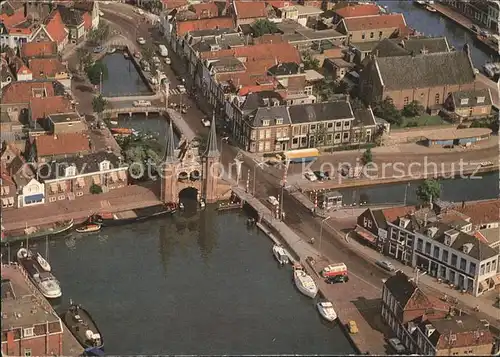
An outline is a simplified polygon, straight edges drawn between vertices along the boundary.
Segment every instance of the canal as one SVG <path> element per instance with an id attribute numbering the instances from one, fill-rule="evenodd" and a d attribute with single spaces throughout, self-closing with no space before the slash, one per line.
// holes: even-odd
<path id="1" fill-rule="evenodd" d="M 102 61 L 107 67 L 108 74 L 107 78 L 103 79 L 102 88 L 102 94 L 107 97 L 142 95 L 150 95 L 152 93 L 148 85 L 146 84 L 131 60 L 124 57 L 123 53 L 118 51 L 114 53 L 105 55 Z"/>
<path id="2" fill-rule="evenodd" d="M 315 301 L 300 294 L 293 285 L 291 267 L 279 267 L 271 252 L 271 241 L 255 228 L 246 228 L 246 217 L 238 213 L 220 214 L 208 206 L 206 211 L 185 213 L 179 215 L 126 226 L 105 228 L 99 234 L 83 235 L 75 233 L 66 238 L 56 238 L 49 243 L 49 260 L 55 275 L 61 282 L 64 303 L 72 299 L 91 311 L 101 330 L 107 355 L 158 354 L 229 355 L 252 354 L 353 354 L 354 350 L 339 326 L 323 322 L 315 307 Z M 43 241 L 36 248 L 45 253 L 45 245 Z"/>
<path id="3" fill-rule="evenodd" d="M 482 44 L 478 41 L 472 33 L 454 22 L 444 17 L 438 13 L 432 13 L 408 0 L 390 1 L 378 1 L 379 4 L 385 6 L 392 12 L 403 13 L 408 25 L 427 36 L 443 36 L 447 37 L 449 44 L 453 46 L 458 50 L 462 49 L 464 44 L 467 43 L 471 46 L 471 58 L 476 68 L 481 69 L 484 64 L 492 59 L 491 50 L 485 49 Z"/>
<path id="4" fill-rule="evenodd" d="M 475 178 L 461 178 L 440 180 L 441 186 L 441 199 L 453 202 L 472 201 L 498 198 L 500 196 L 499 189 L 499 171 L 481 174 L 477 174 Z M 412 205 L 420 203 L 416 195 L 416 190 L 422 181 L 412 181 L 414 182 L 381 185 L 359 188 L 351 188 L 338 190 L 343 195 L 343 203 L 349 205 L 353 202 L 359 203 L 378 204 L 399 204 L 404 203 L 406 194 L 406 203 Z"/>

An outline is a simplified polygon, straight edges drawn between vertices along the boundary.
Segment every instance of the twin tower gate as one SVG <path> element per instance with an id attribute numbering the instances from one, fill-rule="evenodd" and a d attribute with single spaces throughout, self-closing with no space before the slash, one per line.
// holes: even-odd
<path id="1" fill-rule="evenodd" d="M 162 168 L 161 191 L 161 198 L 164 203 L 178 202 L 180 192 L 187 188 L 195 188 L 198 192 L 198 200 L 202 199 L 207 203 L 213 203 L 217 201 L 218 197 L 218 190 L 219 178 L 222 171 L 220 164 L 220 153 L 217 147 L 217 139 L 216 135 L 215 120 L 212 121 L 206 146 L 206 150 L 201 154 L 197 148 L 191 148 L 191 143 L 186 140 L 182 141 L 179 150 L 175 148 L 172 120 L 170 119 L 166 135 L 166 147 L 164 160 Z"/>

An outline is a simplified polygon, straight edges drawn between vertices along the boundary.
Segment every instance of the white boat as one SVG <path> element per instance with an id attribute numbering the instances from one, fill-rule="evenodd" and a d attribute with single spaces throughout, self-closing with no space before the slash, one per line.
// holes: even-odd
<path id="1" fill-rule="evenodd" d="M 49 272 L 51 271 L 51 267 L 47 260 L 39 253 L 37 253 L 36 257 L 37 261 L 44 271 Z"/>
<path id="2" fill-rule="evenodd" d="M 289 254 L 288 253 L 282 246 L 275 244 L 272 249 L 275 257 L 278 262 L 283 265 L 286 264 L 288 264 L 290 260 L 289 258 Z"/>
<path id="3" fill-rule="evenodd" d="M 431 6 L 427 5 L 429 6 L 425 6 L 425 9 L 430 12 L 434 12 L 433 13 L 437 12 L 437 10 Z"/>
<path id="4" fill-rule="evenodd" d="M 302 266 L 296 265 L 294 268 L 294 281 L 299 291 L 308 297 L 313 298 L 317 295 L 318 289 L 312 277 L 305 272 Z"/>
<path id="5" fill-rule="evenodd" d="M 416 0 L 415 3 L 419 5 L 424 6 L 426 4 L 424 0 Z"/>
<path id="6" fill-rule="evenodd" d="M 118 125 L 118 121 L 111 120 L 110 123 L 110 124 L 114 125 Z"/>
<path id="7" fill-rule="evenodd" d="M 26 271 L 32 281 L 45 297 L 51 299 L 62 297 L 62 293 L 58 280 L 48 271 L 44 271 L 37 258 L 32 252 L 25 248 L 20 248 L 16 254 L 19 263 Z"/>
<path id="8" fill-rule="evenodd" d="M 318 310 L 322 317 L 328 321 L 332 322 L 333 321 L 337 319 L 337 314 L 335 311 L 332 303 L 328 301 L 324 301 L 322 302 L 318 302 L 317 305 Z"/>

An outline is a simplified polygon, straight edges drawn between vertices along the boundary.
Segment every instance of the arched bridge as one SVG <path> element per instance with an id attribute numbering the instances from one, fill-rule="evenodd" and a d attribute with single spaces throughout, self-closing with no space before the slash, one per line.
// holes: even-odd
<path id="1" fill-rule="evenodd" d="M 138 107 L 134 106 L 132 107 L 105 109 L 101 114 L 105 117 L 116 118 L 120 114 L 128 114 L 131 116 L 135 113 L 145 113 L 147 117 L 149 113 L 161 113 L 167 110 L 164 107 L 148 106 Z"/>

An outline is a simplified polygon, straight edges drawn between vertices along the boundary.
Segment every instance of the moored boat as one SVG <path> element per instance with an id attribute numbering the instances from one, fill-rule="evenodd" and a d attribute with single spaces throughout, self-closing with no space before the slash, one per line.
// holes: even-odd
<path id="1" fill-rule="evenodd" d="M 43 296 L 49 299 L 60 298 L 62 294 L 59 283 L 52 273 L 47 271 L 43 271 L 43 269 L 38 262 L 34 254 L 28 249 L 24 248 L 20 248 L 17 253 L 17 259 L 19 263 L 26 271 L 30 279 L 39 290 Z"/>
<path id="2" fill-rule="evenodd" d="M 129 135 L 131 135 L 133 133 L 133 129 L 129 128 L 121 128 L 117 127 L 119 128 L 111 128 L 111 132 L 114 134 Z"/>
<path id="3" fill-rule="evenodd" d="M 317 303 L 317 308 L 321 316 L 326 320 L 331 322 L 337 319 L 337 314 L 334 308 L 332 303 L 328 301 L 322 301 Z"/>
<path id="4" fill-rule="evenodd" d="M 282 246 L 275 244 L 272 249 L 273 250 L 273 254 L 276 259 L 281 265 L 288 264 L 290 260 L 289 258 L 289 254 L 288 253 Z"/>
<path id="5" fill-rule="evenodd" d="M 312 277 L 306 273 L 301 265 L 295 265 L 293 275 L 294 273 L 294 280 L 295 284 L 300 292 L 309 297 L 313 298 L 317 295 L 318 289 Z"/>
<path id="6" fill-rule="evenodd" d="M 103 349 L 104 343 L 100 332 L 95 322 L 89 312 L 80 305 L 72 304 L 61 316 L 62 320 L 80 344 L 86 349 Z"/>
<path id="7" fill-rule="evenodd" d="M 437 12 L 437 10 L 431 6 L 430 5 L 426 5 L 428 6 L 425 6 L 425 9 L 430 12 L 435 12 L 433 13 Z"/>
<path id="8" fill-rule="evenodd" d="M 168 214 L 172 214 L 176 212 L 178 208 L 177 204 L 173 203 L 168 203 L 165 205 L 158 205 L 150 207 L 136 209 L 124 212 L 112 213 L 103 213 L 95 214 L 89 217 L 88 222 L 90 224 L 99 224 L 103 227 L 121 225 L 149 219 L 162 216 Z"/>
<path id="9" fill-rule="evenodd" d="M 426 4 L 425 0 L 415 0 L 414 3 L 418 4 L 416 5 L 424 6 Z"/>
<path id="10" fill-rule="evenodd" d="M 41 254 L 37 252 L 36 255 L 36 257 L 37 261 L 44 271 L 50 272 L 51 271 L 51 267 L 47 260 L 42 256 L 41 255 Z"/>
<path id="11" fill-rule="evenodd" d="M 116 52 L 116 48 L 112 47 L 108 48 L 107 52 L 108 54 L 112 54 Z"/>
<path id="12" fill-rule="evenodd" d="M 31 240 L 48 236 L 53 236 L 67 231 L 71 229 L 74 224 L 74 220 L 58 222 L 44 226 L 34 227 L 28 227 L 20 231 L 2 231 L 2 237 L 1 244 L 12 243 L 22 241 Z"/>
<path id="13" fill-rule="evenodd" d="M 76 229 L 76 232 L 81 233 L 89 233 L 98 232 L 101 228 L 101 224 L 97 223 L 90 223 Z"/>

